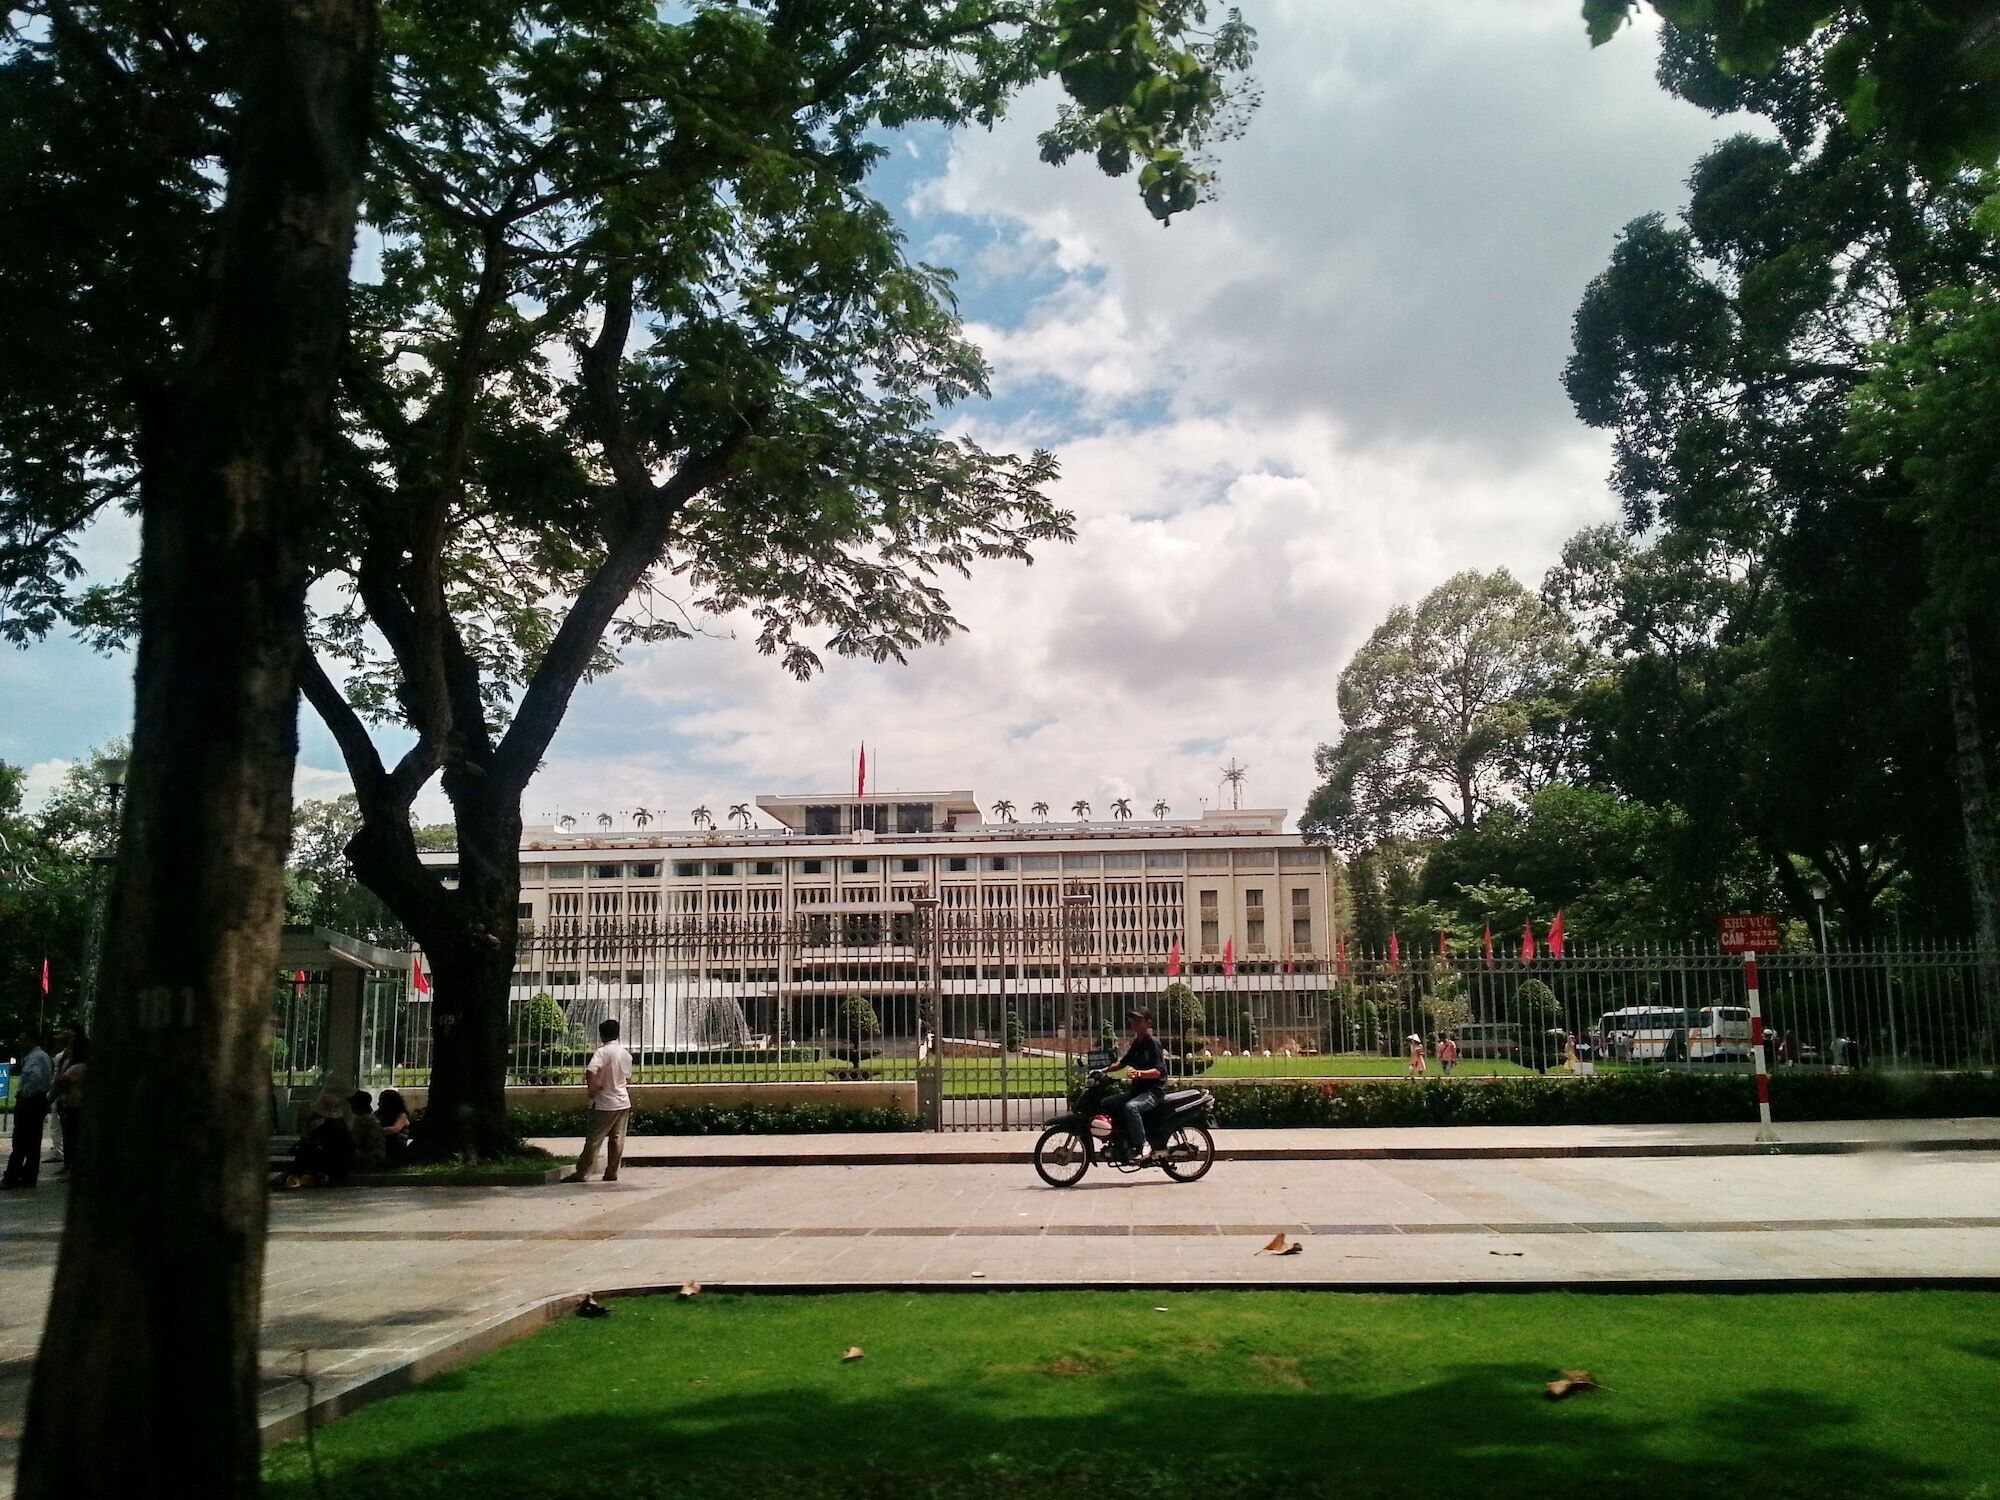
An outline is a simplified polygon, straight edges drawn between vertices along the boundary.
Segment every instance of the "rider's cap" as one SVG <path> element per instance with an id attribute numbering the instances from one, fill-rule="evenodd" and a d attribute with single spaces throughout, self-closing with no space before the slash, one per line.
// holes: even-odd
<path id="1" fill-rule="evenodd" d="M 1150 1009 L 1139 1007 L 1128 1012 L 1128 1020 L 1135 1020 L 1142 1019 L 1150 1024 L 1155 1020 Z"/>

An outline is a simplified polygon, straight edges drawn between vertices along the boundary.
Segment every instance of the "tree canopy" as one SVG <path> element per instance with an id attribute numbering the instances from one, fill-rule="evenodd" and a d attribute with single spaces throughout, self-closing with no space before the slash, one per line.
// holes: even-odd
<path id="1" fill-rule="evenodd" d="M 1558 698 L 1573 690 L 1581 661 L 1564 619 L 1505 572 L 1457 574 L 1413 608 L 1397 607 L 1344 668 L 1337 691 L 1343 737 L 1317 751 L 1316 766 L 1321 779 L 1301 826 L 1350 850 L 1390 837 L 1472 828 L 1486 811 L 1543 777 L 1557 750 L 1547 734 L 1558 716 Z"/>

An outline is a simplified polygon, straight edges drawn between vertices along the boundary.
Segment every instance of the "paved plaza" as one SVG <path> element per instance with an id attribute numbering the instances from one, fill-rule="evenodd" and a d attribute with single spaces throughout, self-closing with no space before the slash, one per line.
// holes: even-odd
<path id="1" fill-rule="evenodd" d="M 685 1160 L 705 1150 L 731 1165 L 630 1166 L 616 1185 L 481 1188 L 399 1187 L 275 1196 L 265 1304 L 266 1413 L 279 1422 L 302 1408 L 301 1350 L 321 1394 L 451 1363 L 470 1333 L 497 1339 L 548 1315 L 549 1298 L 591 1290 L 700 1283 L 787 1286 L 1375 1285 L 1700 1283 L 1922 1277 L 2000 1278 L 2000 1150 L 1970 1148 L 2000 1137 L 2000 1121 L 1930 1121 L 1910 1125 L 1793 1127 L 1790 1138 L 1843 1150 L 1811 1155 L 1670 1155 L 1676 1145 L 1748 1143 L 1745 1128 L 1638 1127 L 1646 1137 L 1572 1132 L 1571 1148 L 1620 1140 L 1644 1154 L 1222 1162 L 1199 1184 L 1094 1170 L 1078 1189 L 1049 1190 L 1018 1160 L 778 1166 L 742 1161 L 745 1148 L 782 1154 L 781 1144 L 725 1139 L 634 1140 L 635 1156 Z M 50 1187 L 0 1200 L 0 1494 L 9 1488 L 27 1377 L 56 1257 L 64 1190 Z M 1383 1151 L 1397 1138 L 1448 1136 L 1496 1148 L 1508 1141 L 1459 1132 L 1340 1132 L 1344 1143 Z M 1222 1148 L 1275 1148 L 1331 1132 L 1222 1132 Z M 946 1138 L 933 1149 L 1021 1151 L 1028 1141 L 1018 1136 Z M 1255 1252 L 1277 1231 L 1305 1240 L 1305 1252 L 1281 1259 Z M 1565 1137 L 1515 1130 L 1512 1144 L 1557 1149 Z M 855 1138 L 853 1151 L 881 1153 L 897 1137 Z"/>

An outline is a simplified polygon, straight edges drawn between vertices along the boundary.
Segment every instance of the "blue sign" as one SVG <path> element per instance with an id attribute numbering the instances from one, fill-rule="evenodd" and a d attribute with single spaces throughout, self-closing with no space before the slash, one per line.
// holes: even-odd
<path id="1" fill-rule="evenodd" d="M 13 1075 L 11 1066 L 6 1068 L 0 1068 L 0 1102 L 9 1099 Z"/>

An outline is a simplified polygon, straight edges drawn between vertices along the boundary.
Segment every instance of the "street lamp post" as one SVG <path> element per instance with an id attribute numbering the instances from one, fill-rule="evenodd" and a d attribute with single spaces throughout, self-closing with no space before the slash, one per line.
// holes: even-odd
<path id="1" fill-rule="evenodd" d="M 1831 979 L 1830 950 L 1827 933 L 1825 906 L 1830 887 L 1822 880 L 1815 880 L 1810 887 L 1811 896 L 1815 902 L 1821 946 L 1822 968 L 1828 1023 L 1827 1058 L 1838 1058 L 1838 1033 Z M 1830 1060 L 1826 1066 L 1833 1066 Z"/>
<path id="2" fill-rule="evenodd" d="M 105 939 L 104 927 L 108 891 L 116 861 L 119 805 L 126 776 L 127 762 L 120 757 L 100 762 L 101 785 L 110 809 L 110 830 L 102 848 L 91 856 L 92 863 L 98 867 L 93 892 L 80 987 L 80 1019 L 87 1035 L 94 1027 L 94 1012 L 98 971 Z"/>

